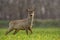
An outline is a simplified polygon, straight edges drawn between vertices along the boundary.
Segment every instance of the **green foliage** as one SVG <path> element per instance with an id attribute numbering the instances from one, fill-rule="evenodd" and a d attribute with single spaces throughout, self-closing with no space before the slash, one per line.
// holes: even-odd
<path id="1" fill-rule="evenodd" d="M 60 20 L 35 20 L 34 23 L 34 27 L 60 27 Z M 7 27 L 9 23 L 9 21 L 7 20 L 0 20 L 0 27 Z"/>
<path id="2" fill-rule="evenodd" d="M 34 27 L 60 27 L 60 20 L 35 20 L 34 23 Z M 5 20 L 0 20 L 0 28 L 2 26 L 3 27 L 7 27 L 9 23 L 9 21 Z"/>
<path id="3" fill-rule="evenodd" d="M 0 27 L 4 27 L 8 26 L 9 21 L 5 20 L 0 20 Z"/>
<path id="4" fill-rule="evenodd" d="M 27 36 L 25 31 L 20 31 L 15 35 L 11 34 L 14 32 L 12 32 L 7 35 L 5 35 L 6 29 L 0 29 L 0 40 L 60 40 L 60 29 L 58 28 L 33 28 L 33 34 L 28 33 L 30 34 L 28 35 Z"/>
<path id="5" fill-rule="evenodd" d="M 53 27 L 51 26 L 56 27 L 60 27 L 60 20 L 40 20 L 38 21 L 34 21 L 34 26 L 43 27 Z"/>

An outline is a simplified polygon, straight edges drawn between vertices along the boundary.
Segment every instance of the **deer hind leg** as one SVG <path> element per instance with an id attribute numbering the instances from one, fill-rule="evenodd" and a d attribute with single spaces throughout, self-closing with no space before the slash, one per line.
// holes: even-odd
<path id="1" fill-rule="evenodd" d="M 13 31 L 13 28 L 9 29 L 8 30 L 5 34 L 6 35 L 12 31 Z"/>
<path id="2" fill-rule="evenodd" d="M 16 29 L 15 30 L 13 34 L 14 35 L 20 30 Z"/>
<path id="3" fill-rule="evenodd" d="M 28 29 L 31 33 L 32 35 L 32 31 L 31 27 L 28 27 Z"/>

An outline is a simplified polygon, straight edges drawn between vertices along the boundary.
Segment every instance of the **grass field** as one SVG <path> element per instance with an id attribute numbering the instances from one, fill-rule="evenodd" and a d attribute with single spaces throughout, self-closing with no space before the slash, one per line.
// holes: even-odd
<path id="1" fill-rule="evenodd" d="M 33 28 L 33 33 L 31 35 L 29 31 L 29 35 L 26 35 L 26 32 L 21 30 L 22 31 L 20 31 L 15 35 L 13 35 L 13 31 L 6 36 L 7 35 L 4 35 L 7 29 L 4 28 L 0 28 L 0 40 L 60 40 L 60 28 Z"/>

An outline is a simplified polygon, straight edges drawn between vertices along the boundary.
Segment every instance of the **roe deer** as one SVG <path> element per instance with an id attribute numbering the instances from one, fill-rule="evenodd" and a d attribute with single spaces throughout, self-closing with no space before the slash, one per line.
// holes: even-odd
<path id="1" fill-rule="evenodd" d="M 6 33 L 6 35 L 10 32 L 14 30 L 15 30 L 13 34 L 15 34 L 20 30 L 26 30 L 27 35 L 28 33 L 28 29 L 32 34 L 32 28 L 34 15 L 34 10 L 28 9 L 27 8 L 28 16 L 26 19 L 20 20 L 14 20 L 9 22 L 9 27 Z"/>

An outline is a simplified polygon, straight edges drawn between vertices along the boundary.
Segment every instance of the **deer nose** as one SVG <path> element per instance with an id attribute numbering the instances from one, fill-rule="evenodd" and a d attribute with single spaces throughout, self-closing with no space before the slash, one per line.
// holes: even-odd
<path id="1" fill-rule="evenodd" d="M 32 16 L 31 14 L 30 16 Z"/>

